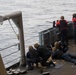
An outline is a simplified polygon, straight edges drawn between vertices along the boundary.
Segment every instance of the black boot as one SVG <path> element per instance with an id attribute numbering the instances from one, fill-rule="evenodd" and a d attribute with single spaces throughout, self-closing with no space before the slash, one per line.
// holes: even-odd
<path id="1" fill-rule="evenodd" d="M 34 68 L 35 67 L 32 66 L 28 67 L 28 70 L 33 70 Z"/>
<path id="2" fill-rule="evenodd" d="M 52 62 L 54 61 L 50 61 L 50 66 L 52 64 L 54 66 L 56 65 Z"/>
<path id="3" fill-rule="evenodd" d="M 56 65 L 52 62 L 54 61 L 50 61 L 49 63 L 46 63 L 47 68 L 48 67 L 52 64 L 54 66 Z"/>

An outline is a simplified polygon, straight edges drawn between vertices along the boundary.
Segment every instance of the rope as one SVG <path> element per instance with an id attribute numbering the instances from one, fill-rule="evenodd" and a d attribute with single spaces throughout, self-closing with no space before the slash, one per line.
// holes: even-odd
<path id="1" fill-rule="evenodd" d="M 16 33 L 11 23 L 9 17 L 8 19 L 9 23 L 12 29 L 17 37 L 18 41 L 19 39 L 19 35 L 17 34 Z"/>

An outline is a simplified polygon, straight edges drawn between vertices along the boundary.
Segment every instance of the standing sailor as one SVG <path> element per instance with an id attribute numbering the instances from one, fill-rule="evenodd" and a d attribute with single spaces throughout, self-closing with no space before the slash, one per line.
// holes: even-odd
<path id="1" fill-rule="evenodd" d="M 61 15 L 60 20 L 57 21 L 56 25 L 59 29 L 60 31 L 61 41 L 62 43 L 66 43 L 68 45 L 67 32 L 67 22 L 64 18 L 64 16 L 62 16 Z"/>
<path id="2" fill-rule="evenodd" d="M 73 14 L 72 23 L 73 21 L 74 29 L 74 41 L 76 45 L 76 14 Z"/>

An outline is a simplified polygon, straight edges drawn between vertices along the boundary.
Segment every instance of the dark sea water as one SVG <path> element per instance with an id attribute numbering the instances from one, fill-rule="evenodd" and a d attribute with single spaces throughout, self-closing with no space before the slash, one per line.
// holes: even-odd
<path id="1" fill-rule="evenodd" d="M 41 31 L 49 28 L 52 27 L 52 23 L 50 23 L 47 21 L 53 22 L 55 19 L 55 21 L 59 19 L 60 19 L 61 14 L 62 15 L 66 17 L 64 18 L 68 21 L 71 21 L 72 17 L 72 14 L 75 13 L 76 13 L 76 0 L 0 0 L 0 14 L 1 16 L 9 14 L 16 11 L 22 11 L 23 23 L 24 32 L 25 48 L 26 52 L 28 51 L 28 47 L 29 45 L 33 45 L 34 43 L 39 42 L 38 32 L 39 33 Z M 18 40 L 16 36 L 9 23 L 9 21 L 5 21 L 4 23 L 3 21 L 3 25 L 0 25 L 0 50 L 7 47 L 18 43 Z M 12 47 L 6 50 L 2 51 L 0 51 L 0 52 L 2 56 L 3 57 L 11 52 L 19 50 L 17 48 L 19 47 L 15 46 L 13 47 Z M 14 23 L 13 24 L 12 20 L 10 20 L 12 25 L 14 28 L 14 29 L 18 35 L 18 30 Z M 4 62 L 8 61 L 12 58 L 8 59 L 7 58 L 3 59 Z M 13 57 L 18 56 L 18 53 L 12 56 Z"/>

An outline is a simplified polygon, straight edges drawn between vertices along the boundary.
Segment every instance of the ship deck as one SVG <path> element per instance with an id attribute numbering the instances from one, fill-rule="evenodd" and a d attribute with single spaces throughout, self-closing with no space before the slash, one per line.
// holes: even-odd
<path id="1" fill-rule="evenodd" d="M 45 69 L 43 69 L 43 73 L 49 73 L 51 75 L 76 75 L 76 65 L 75 65 L 72 63 L 62 60 L 54 60 L 52 61 L 56 62 L 56 66 L 54 67 L 51 66 Z M 69 49 L 67 53 L 76 54 L 76 44 L 73 44 L 75 43 L 71 40 L 70 42 L 69 40 Z M 35 68 L 33 69 L 35 70 L 27 70 L 27 73 L 23 74 L 19 74 L 22 75 L 42 75 L 39 69 Z"/>

